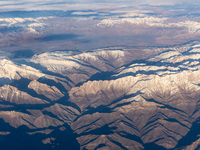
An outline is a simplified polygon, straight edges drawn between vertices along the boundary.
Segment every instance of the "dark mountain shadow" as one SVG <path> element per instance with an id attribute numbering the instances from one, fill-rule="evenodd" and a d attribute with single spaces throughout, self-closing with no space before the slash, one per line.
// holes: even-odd
<path id="1" fill-rule="evenodd" d="M 167 150 L 167 149 L 154 143 L 147 143 L 142 146 L 144 146 L 144 150 Z"/>
<path id="2" fill-rule="evenodd" d="M 92 81 L 97 80 L 95 81 L 102 80 L 109 80 L 114 73 L 115 72 L 111 72 L 107 71 L 109 72 L 100 72 L 95 74 L 90 77 L 89 81 Z"/>
<path id="3" fill-rule="evenodd" d="M 53 149 L 56 150 L 80 150 L 80 145 L 76 139 L 77 135 L 73 133 L 73 131 L 70 127 L 70 126 L 66 124 L 65 123 L 64 128 L 66 128 L 66 130 L 62 131 L 58 128 L 51 133 L 50 136 L 51 136 L 56 138 L 54 142 L 53 140 L 52 146 L 53 144 Z"/>
<path id="4" fill-rule="evenodd" d="M 74 34 L 56 34 L 52 35 L 48 35 L 44 37 L 36 38 L 34 39 L 39 41 L 42 42 L 48 42 L 52 41 L 65 40 L 73 40 L 79 37 L 80 37 L 80 35 Z"/>
<path id="5" fill-rule="evenodd" d="M 76 136 L 68 125 L 64 124 L 65 131 L 60 130 L 59 127 L 51 129 L 56 129 L 53 132 L 48 135 L 40 133 L 33 134 L 31 135 L 26 133 L 32 131 L 35 129 L 29 129 L 27 126 L 24 125 L 17 128 L 15 128 L 4 122 L 3 119 L 0 119 L 0 131 L 11 132 L 10 134 L 6 135 L 0 135 L 0 149 L 5 150 L 63 150 L 67 149 L 72 150 L 80 150 L 80 146 L 77 140 L 76 141 Z M 56 140 L 50 140 L 51 144 L 45 144 L 41 141 L 47 138 L 51 138 Z M 35 131 L 37 131 L 37 129 L 36 128 Z"/>
<path id="6" fill-rule="evenodd" d="M 12 27 L 4 26 L 6 27 L 2 26 L 4 27 L 0 27 L 0 33 L 2 34 L 6 34 L 14 32 L 20 32 L 24 30 L 23 27 L 16 27 L 12 26 L 14 27 L 10 26 Z"/>
<path id="7" fill-rule="evenodd" d="M 0 123 L 1 127 L 8 129 L 6 130 L 12 132 L 8 135 L 0 135 L 0 141 L 1 149 L 4 150 L 37 150 L 51 150 L 51 146 L 48 144 L 46 145 L 42 143 L 43 138 L 45 138 L 45 135 L 43 134 L 38 134 L 30 135 L 25 132 L 29 131 L 29 129 L 25 126 L 21 126 L 18 128 L 11 127 L 8 123 L 5 123 L 5 122 L 1 120 Z"/>
<path id="8" fill-rule="evenodd" d="M 25 49 L 23 50 L 19 50 L 12 52 L 13 56 L 11 56 L 11 59 L 16 58 L 31 58 L 34 54 L 35 53 L 31 50 L 29 49 Z"/>
<path id="9" fill-rule="evenodd" d="M 110 80 L 112 75 L 114 75 L 114 72 L 106 71 L 108 72 L 99 72 L 91 76 L 87 81 L 81 82 L 76 85 L 77 87 L 80 86 L 89 81 L 93 81 L 106 80 Z"/>
<path id="10" fill-rule="evenodd" d="M 30 85 L 31 80 L 24 78 L 22 78 L 18 80 L 13 80 L 11 84 L 9 84 L 15 87 L 19 90 L 27 93 L 33 97 L 39 98 L 47 101 L 49 101 L 51 100 L 43 95 L 37 93 L 32 89 L 28 88 L 29 83 Z"/>
<path id="11" fill-rule="evenodd" d="M 175 149 L 180 150 L 184 148 L 186 146 L 190 145 L 194 142 L 199 139 L 200 130 L 199 131 L 200 127 L 200 118 L 198 118 L 192 125 L 192 127 L 191 127 L 189 132 L 179 140 L 177 145 L 176 145 Z"/>
<path id="12" fill-rule="evenodd" d="M 12 80 L 8 78 L 4 77 L 2 78 L 0 78 L 0 87 L 1 87 L 10 83 L 11 81 L 12 83 Z"/>
<path id="13" fill-rule="evenodd" d="M 40 77 L 37 81 L 41 83 L 46 84 L 50 86 L 54 86 L 58 88 L 61 92 L 67 93 L 68 92 L 65 88 L 61 83 L 58 83 L 51 79 L 49 79 L 45 77 Z"/>

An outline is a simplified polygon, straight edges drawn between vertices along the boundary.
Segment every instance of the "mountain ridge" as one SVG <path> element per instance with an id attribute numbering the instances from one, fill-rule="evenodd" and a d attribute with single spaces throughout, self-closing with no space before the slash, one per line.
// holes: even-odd
<path id="1" fill-rule="evenodd" d="M 200 82 L 199 78 L 200 72 L 199 68 L 200 52 L 199 42 L 192 42 L 192 43 L 177 47 L 137 49 L 123 48 L 108 48 L 85 52 L 73 53 L 56 51 L 37 54 L 30 58 L 23 59 L 19 57 L 13 60 L 1 60 L 1 65 L 0 67 L 2 83 L 0 87 L 0 108 L 1 106 L 0 116 L 2 120 L 1 124 L 9 124 L 10 128 L 0 131 L 0 138 L 11 138 L 18 135 L 13 135 L 19 129 L 25 127 L 24 136 L 33 137 L 39 134 L 43 135 L 39 142 L 46 148 L 51 149 L 61 149 L 67 147 L 70 143 L 64 144 L 65 139 L 61 138 L 61 135 L 69 140 L 71 135 L 73 137 L 74 147 L 82 149 L 133 149 L 137 150 L 154 148 L 161 149 L 180 149 L 199 148 L 199 132 L 185 145 L 183 144 L 199 126 L 200 105 L 199 100 Z"/>

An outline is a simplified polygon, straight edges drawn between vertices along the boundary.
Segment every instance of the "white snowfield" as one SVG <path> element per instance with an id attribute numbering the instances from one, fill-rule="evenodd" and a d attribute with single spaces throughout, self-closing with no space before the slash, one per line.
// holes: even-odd
<path id="1" fill-rule="evenodd" d="M 53 17 L 38 17 L 36 18 L 0 18 L 0 27 L 23 27 L 26 31 L 34 33 L 39 33 L 35 30 L 38 28 L 41 28 L 47 25 L 44 23 L 44 19 L 45 20 L 52 18 Z"/>
<path id="2" fill-rule="evenodd" d="M 173 27 L 184 28 L 186 29 L 188 33 L 194 33 L 199 31 L 200 27 L 200 22 L 196 21 L 192 21 L 188 20 L 182 22 L 178 22 L 172 23 L 174 22 L 168 22 L 169 18 L 163 17 L 155 17 L 142 14 L 127 14 L 121 18 L 105 19 L 104 19 L 97 24 L 98 27 L 106 27 L 108 26 L 113 27 L 113 26 L 126 23 L 138 25 L 145 25 L 151 27 L 162 27 L 171 28 Z"/>
<path id="3" fill-rule="evenodd" d="M 37 63 L 45 67 L 50 71 L 56 72 L 58 73 L 62 73 L 62 72 L 67 70 L 68 69 L 70 70 L 74 68 L 78 68 L 77 69 L 83 66 L 84 65 L 89 65 L 91 61 L 92 62 L 98 62 L 102 64 L 104 63 L 101 59 L 100 61 L 100 57 L 107 59 L 107 58 L 118 59 L 124 57 L 124 51 L 120 50 L 99 50 L 95 52 L 86 52 L 75 55 L 71 55 L 70 53 L 62 52 L 47 52 L 39 55 L 35 55 L 30 61 L 36 63 Z"/>
<path id="4" fill-rule="evenodd" d="M 0 78 L 9 78 L 10 80 L 14 79 L 19 78 L 19 76 L 27 77 L 29 76 L 33 76 L 38 78 L 44 76 L 44 74 L 40 71 L 30 66 L 25 65 L 21 65 L 21 66 L 14 64 L 12 61 L 5 59 L 1 60 L 0 61 Z"/>

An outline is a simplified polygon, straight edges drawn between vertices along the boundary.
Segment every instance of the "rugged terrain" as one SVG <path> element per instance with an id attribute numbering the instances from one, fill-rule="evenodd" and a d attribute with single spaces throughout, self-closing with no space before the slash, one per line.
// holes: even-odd
<path id="1" fill-rule="evenodd" d="M 187 150 L 196 149 L 200 149 L 199 129 L 200 125 L 200 70 L 199 66 L 200 56 L 200 42 L 192 42 L 179 46 L 175 46 L 163 48 L 150 47 L 146 48 L 114 47 L 98 49 L 91 51 L 84 52 L 80 51 L 61 51 L 47 52 L 40 54 L 36 54 L 30 58 L 16 57 L 2 57 L 0 61 L 0 143 L 4 149 L 59 149 L 86 149 L 90 150 L 99 149 L 132 149 L 136 150 L 147 149 L 182 149 Z"/>

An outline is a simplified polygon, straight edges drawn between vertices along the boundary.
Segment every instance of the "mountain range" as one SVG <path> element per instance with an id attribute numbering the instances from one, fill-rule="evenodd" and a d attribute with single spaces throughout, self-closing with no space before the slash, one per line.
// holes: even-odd
<path id="1" fill-rule="evenodd" d="M 169 149 L 182 150 L 200 149 L 199 129 L 200 125 L 200 70 L 199 66 L 200 56 L 200 44 L 197 40 L 185 44 L 168 47 L 149 47 L 143 48 L 121 46 L 104 48 L 87 51 L 71 50 L 47 52 L 24 56 L 20 52 L 14 53 L 8 57 L 1 57 L 0 62 L 0 139 L 1 148 L 9 150 L 18 149 L 53 149 L 57 150 L 66 149 L 80 149 L 85 150 L 104 149 L 147 150 L 154 149 L 165 150 Z"/>

